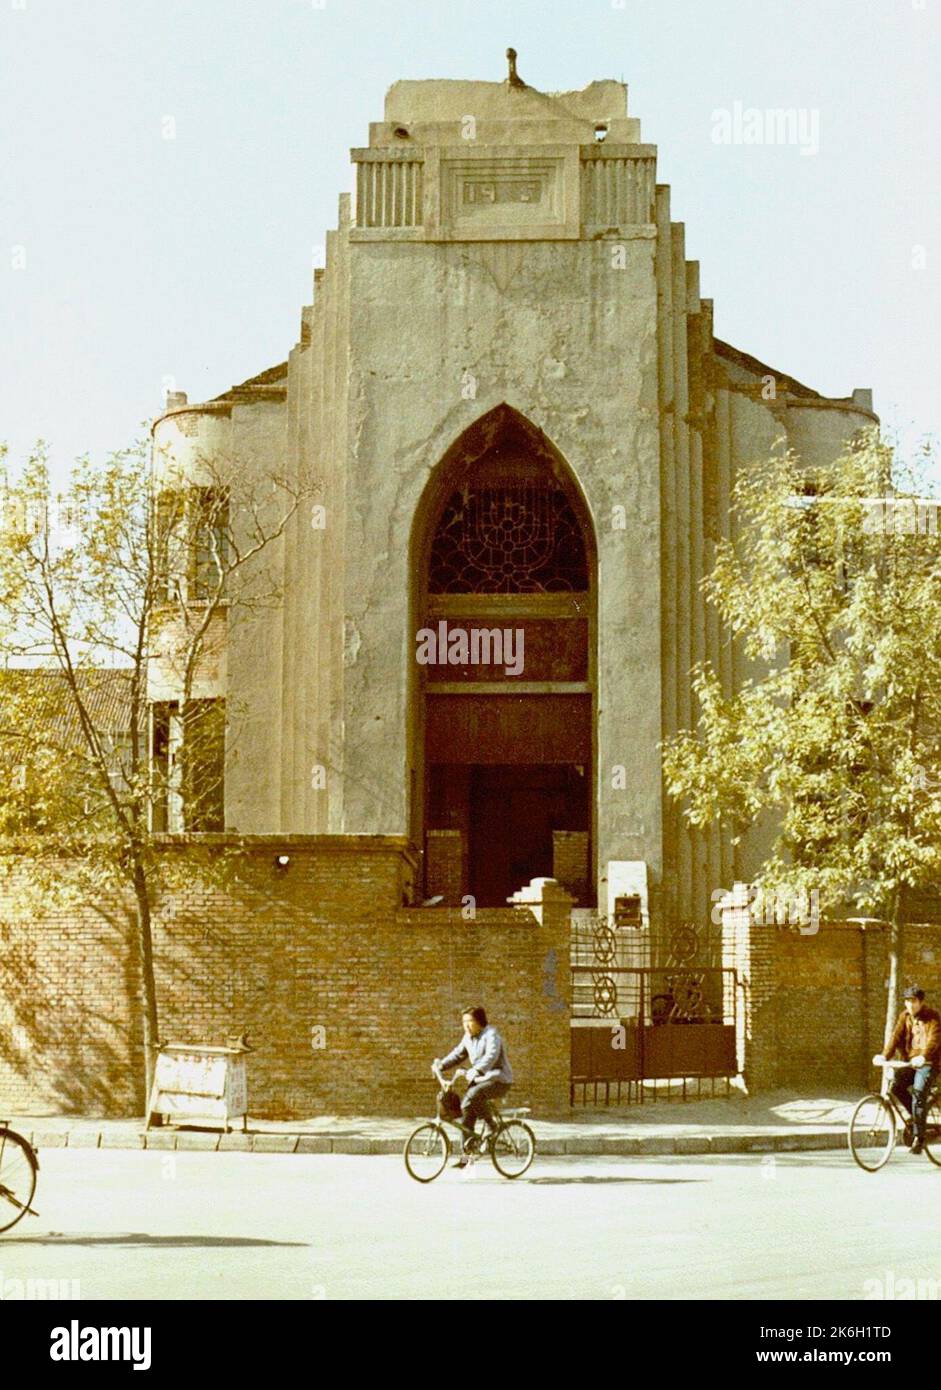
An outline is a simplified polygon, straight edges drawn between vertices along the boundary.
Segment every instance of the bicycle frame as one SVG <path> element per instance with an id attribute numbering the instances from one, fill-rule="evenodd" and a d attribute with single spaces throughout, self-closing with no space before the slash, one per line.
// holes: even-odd
<path id="1" fill-rule="evenodd" d="M 510 1110 L 504 1115 L 497 1101 L 486 1095 L 485 1122 L 492 1127 L 482 1135 L 474 1130 L 475 1143 L 471 1143 L 465 1126 L 452 1117 L 438 1115 L 419 1124 L 406 1141 L 404 1152 L 405 1165 L 410 1177 L 421 1183 L 431 1182 L 443 1171 L 452 1146 L 446 1128 L 449 1124 L 458 1129 L 465 1138 L 461 1163 L 454 1166 L 465 1167 L 485 1155 L 489 1156 L 499 1174 L 505 1178 L 518 1178 L 528 1171 L 536 1152 L 536 1137 L 522 1117 L 529 1114 L 529 1107 Z M 443 1092 L 451 1092 L 454 1081 L 466 1073 L 459 1071 L 450 1079 L 446 1079 L 437 1060 L 432 1065 L 432 1071 Z M 425 1159 L 431 1159 L 434 1166 L 430 1170 L 422 1166 Z M 508 1140 L 500 1141 L 502 1135 L 511 1135 Z"/>
<path id="2" fill-rule="evenodd" d="M 898 1098 L 892 1090 L 894 1073 L 912 1065 L 909 1061 L 897 1061 L 893 1059 L 881 1062 L 882 1074 L 882 1080 L 880 1094 L 883 1100 L 887 1102 L 893 1111 L 897 1120 L 904 1126 L 908 1121 Z M 936 1081 L 932 1086 L 927 1098 L 926 1110 L 930 1110 L 931 1106 L 939 1099 L 939 1087 Z"/>
<path id="3" fill-rule="evenodd" d="M 489 1098 L 485 1098 L 491 1126 L 490 1135 L 498 1133 L 505 1123 L 499 1109 Z M 456 1071 L 451 1079 L 445 1077 L 439 1066 L 433 1065 L 433 1072 L 443 1090 L 449 1090 L 453 1088 L 453 1083 L 466 1073 L 462 1070 Z M 467 1133 L 462 1125 L 457 1119 L 437 1116 L 434 1117 L 436 1123 L 450 1125 L 458 1130 L 462 1134 Z M 486 1134 L 478 1137 L 486 1138 L 490 1136 Z"/>

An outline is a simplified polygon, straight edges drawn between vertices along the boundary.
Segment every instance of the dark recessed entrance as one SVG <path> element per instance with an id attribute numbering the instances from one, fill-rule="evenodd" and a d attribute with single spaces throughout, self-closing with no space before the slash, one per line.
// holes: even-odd
<path id="1" fill-rule="evenodd" d="M 423 508 L 415 616 L 416 630 L 415 814 L 420 841 L 426 849 L 425 893 L 451 901 L 469 893 L 481 907 L 498 906 L 534 877 L 557 876 L 584 902 L 591 902 L 592 777 L 594 733 L 594 549 L 584 506 L 564 463 L 543 435 L 516 413 L 503 406 L 472 428 L 446 457 L 431 486 Z"/>
<path id="2" fill-rule="evenodd" d="M 568 767 L 523 766 L 473 767 L 470 792 L 469 876 L 471 892 L 480 906 L 501 905 L 521 885 L 538 876 L 553 876 L 553 829 L 586 829 L 585 779 Z"/>

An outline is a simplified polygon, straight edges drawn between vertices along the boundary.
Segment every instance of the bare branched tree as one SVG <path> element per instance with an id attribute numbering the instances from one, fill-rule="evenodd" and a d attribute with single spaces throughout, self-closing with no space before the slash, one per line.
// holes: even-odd
<path id="1" fill-rule="evenodd" d="M 141 1029 L 148 1094 L 159 1033 L 151 913 L 172 872 L 155 836 L 166 830 L 223 830 L 226 742 L 234 722 L 209 674 L 235 624 L 281 601 L 278 542 L 312 486 L 244 466 L 238 459 L 202 458 L 185 475 L 140 444 L 98 463 L 83 459 L 74 468 L 68 488 L 56 496 L 44 449 L 39 447 L 14 478 L 2 477 L 0 534 L 0 855 L 18 868 L 17 879 L 37 903 L 55 898 L 95 904 L 121 890 L 130 897 L 139 967 Z"/>

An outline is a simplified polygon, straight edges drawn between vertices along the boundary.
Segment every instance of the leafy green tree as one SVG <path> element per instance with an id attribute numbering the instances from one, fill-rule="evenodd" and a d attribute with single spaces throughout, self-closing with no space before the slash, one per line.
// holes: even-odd
<path id="1" fill-rule="evenodd" d="M 939 505 L 924 501 L 929 456 L 904 465 L 873 430 L 856 441 L 831 466 L 810 469 L 783 449 L 739 476 L 733 495 L 733 540 L 721 542 L 703 590 L 749 663 L 738 690 L 724 691 L 715 670 L 707 663 L 692 672 L 700 712 L 697 727 L 669 739 L 662 748 L 666 787 L 679 799 L 691 826 L 722 822 L 739 842 L 744 829 L 770 817 L 777 829 L 772 849 L 752 879 L 768 897 L 805 901 L 815 892 L 822 912 L 857 912 L 888 923 L 890 968 L 886 1027 L 895 1021 L 903 964 L 904 928 L 919 893 L 935 891 L 941 882 L 941 548 Z"/>
<path id="2" fill-rule="evenodd" d="M 0 490 L 0 861 L 16 868 L 24 899 L 33 910 L 70 902 L 97 905 L 118 896 L 132 903 L 132 934 L 138 957 L 146 1094 L 150 1088 L 159 1033 L 152 925 L 153 904 L 182 870 L 177 857 L 162 854 L 155 834 L 166 828 L 165 807 L 175 796 L 183 809 L 182 829 L 222 829 L 225 716 L 209 702 L 195 697 L 201 671 L 239 618 L 280 601 L 277 574 L 268 554 L 311 489 L 241 466 L 237 460 L 201 459 L 198 488 L 167 466 L 155 471 L 146 445 L 138 445 L 100 462 L 78 461 L 67 488 L 57 495 L 42 446 Z M 171 686 L 181 751 L 177 760 L 152 758 L 153 687 Z M 214 856 L 205 855 L 201 867 L 210 870 Z"/>

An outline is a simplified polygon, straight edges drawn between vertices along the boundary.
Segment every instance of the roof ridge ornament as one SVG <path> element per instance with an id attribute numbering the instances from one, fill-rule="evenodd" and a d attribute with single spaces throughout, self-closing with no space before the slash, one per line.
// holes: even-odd
<path id="1" fill-rule="evenodd" d="M 511 47 L 506 50 L 506 57 L 508 61 L 508 76 L 507 81 L 509 85 L 513 87 L 524 88 L 527 84 L 519 77 L 516 66 L 517 58 L 517 51 Z"/>

